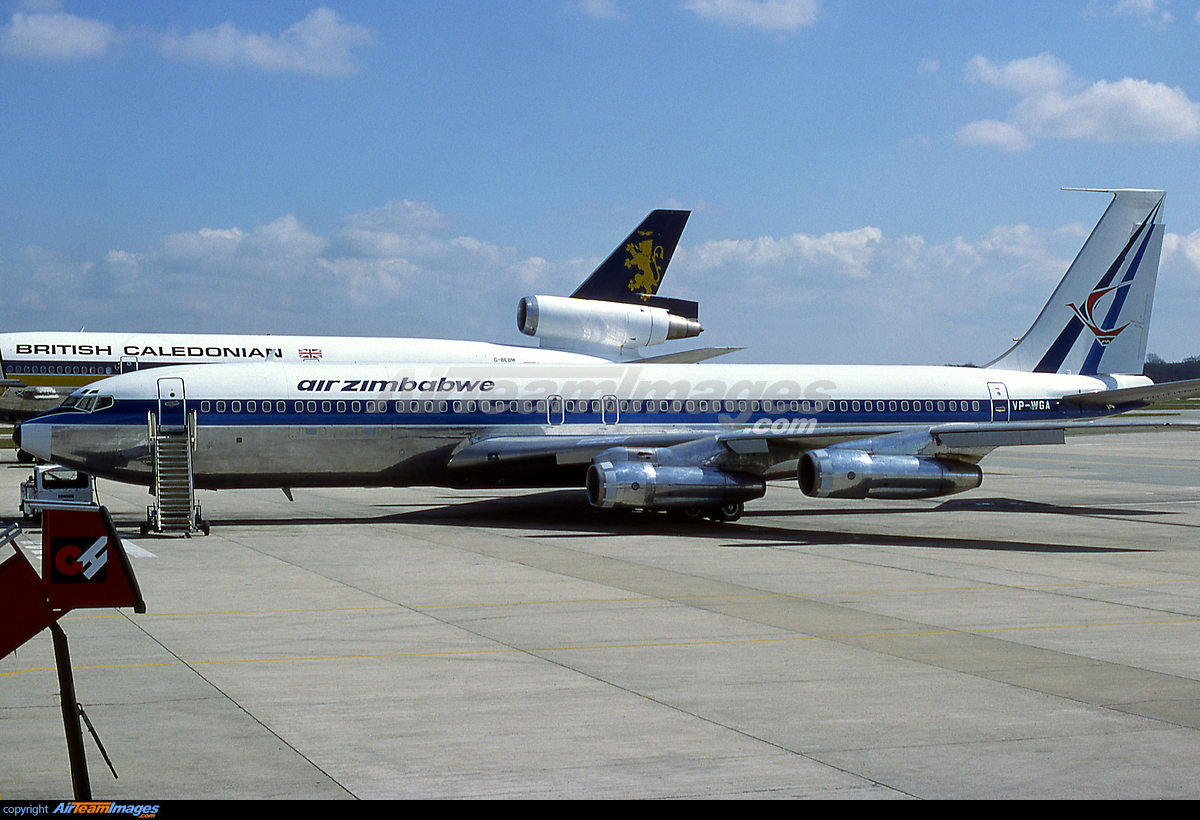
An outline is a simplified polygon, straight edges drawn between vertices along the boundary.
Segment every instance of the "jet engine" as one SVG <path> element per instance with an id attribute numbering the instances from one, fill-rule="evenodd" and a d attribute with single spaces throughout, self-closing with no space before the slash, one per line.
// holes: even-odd
<path id="1" fill-rule="evenodd" d="M 703 329 L 698 321 L 677 315 L 661 307 L 565 297 L 540 295 L 523 297 L 518 304 L 517 324 L 522 333 L 557 346 L 597 346 L 615 348 L 636 348 L 699 335 Z"/>
<path id="2" fill-rule="evenodd" d="M 888 454 L 873 454 L 860 450 L 822 449 L 807 452 L 799 459 L 798 474 L 799 486 L 807 496 L 825 498 L 883 498 L 902 499 L 939 497 L 977 488 L 982 483 L 982 471 L 978 466 L 954 459 Z"/>
<path id="3" fill-rule="evenodd" d="M 586 485 L 588 500 L 593 506 L 605 508 L 678 509 L 699 510 L 737 504 L 765 495 L 765 483 L 761 479 L 698 466 L 661 465 L 637 461 L 606 461 L 592 464 L 587 472 Z"/>

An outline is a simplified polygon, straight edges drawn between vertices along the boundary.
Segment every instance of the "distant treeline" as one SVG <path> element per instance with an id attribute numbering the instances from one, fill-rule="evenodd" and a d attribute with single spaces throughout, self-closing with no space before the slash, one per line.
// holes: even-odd
<path id="1" fill-rule="evenodd" d="M 1149 377 L 1156 383 L 1194 379 L 1200 378 L 1200 356 L 1189 357 L 1180 362 L 1167 362 L 1154 354 L 1149 354 L 1142 374 Z"/>

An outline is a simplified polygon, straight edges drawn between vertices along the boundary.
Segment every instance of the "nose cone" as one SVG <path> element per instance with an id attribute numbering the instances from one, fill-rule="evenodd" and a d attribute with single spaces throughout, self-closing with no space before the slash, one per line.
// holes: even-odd
<path id="1" fill-rule="evenodd" d="M 13 439 L 20 449 L 45 461 L 52 461 L 51 454 L 51 435 L 52 425 L 30 421 L 26 421 L 14 430 Z"/>

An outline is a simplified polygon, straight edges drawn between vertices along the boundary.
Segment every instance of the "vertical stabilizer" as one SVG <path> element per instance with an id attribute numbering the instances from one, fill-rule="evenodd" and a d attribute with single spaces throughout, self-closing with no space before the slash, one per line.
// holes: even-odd
<path id="1" fill-rule="evenodd" d="M 658 300 L 654 299 L 691 211 L 659 209 L 652 212 L 612 253 L 570 297 L 574 298 L 640 304 L 653 304 Z"/>
<path id="2" fill-rule="evenodd" d="M 1112 201 L 1033 325 L 1013 347 L 986 367 L 1021 371 L 1093 375 L 1109 373 L 1138 374 L 1142 372 L 1164 229 L 1162 221 L 1164 191 L 1122 189 L 1102 192 L 1114 195 Z"/>

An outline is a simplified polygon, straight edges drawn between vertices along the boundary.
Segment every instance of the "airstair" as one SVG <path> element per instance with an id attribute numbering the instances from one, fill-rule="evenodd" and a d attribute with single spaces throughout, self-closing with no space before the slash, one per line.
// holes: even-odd
<path id="1" fill-rule="evenodd" d="M 154 475 L 153 488 L 155 503 L 147 509 L 147 520 L 141 527 L 143 535 L 150 533 L 182 533 L 188 536 L 198 532 L 209 533 L 209 525 L 202 519 L 200 506 L 195 503 L 192 456 L 195 448 L 196 418 L 194 411 L 188 415 L 186 425 L 180 427 L 161 425 L 152 411 L 148 416 L 149 437 Z"/>

